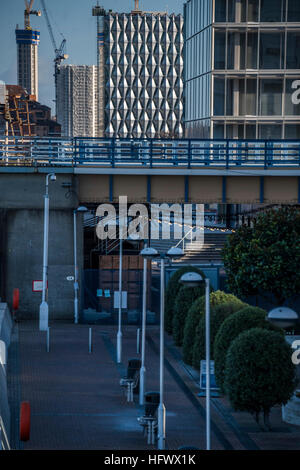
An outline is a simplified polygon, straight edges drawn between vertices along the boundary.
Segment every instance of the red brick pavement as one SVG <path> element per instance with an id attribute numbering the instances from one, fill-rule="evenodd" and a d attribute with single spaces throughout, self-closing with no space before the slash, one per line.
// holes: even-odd
<path id="1" fill-rule="evenodd" d="M 136 327 L 128 326 L 123 327 L 122 356 L 123 368 L 115 362 L 115 350 L 117 327 L 93 325 L 93 352 L 88 354 L 88 325 L 63 324 L 58 322 L 50 326 L 50 352 L 46 352 L 46 332 L 39 332 L 37 323 L 22 322 L 19 327 L 19 335 L 21 366 L 21 400 L 28 400 L 31 404 L 31 440 L 24 444 L 24 449 L 147 450 L 155 448 L 147 444 L 137 420 L 142 412 L 135 395 L 135 403 L 127 403 L 119 385 L 119 381 L 126 367 L 128 358 L 137 356 L 136 347 Z M 166 336 L 165 353 L 165 392 L 167 448 L 174 450 L 187 445 L 205 449 L 205 399 L 197 397 L 198 386 L 183 366 L 171 338 Z M 260 431 L 250 415 L 233 412 L 224 398 L 212 399 L 212 449 L 300 449 L 300 428 L 282 423 L 280 408 L 275 408 L 271 416 L 275 431 L 271 432 Z M 147 327 L 146 360 L 146 391 L 159 389 L 159 332 L 156 326 Z"/>

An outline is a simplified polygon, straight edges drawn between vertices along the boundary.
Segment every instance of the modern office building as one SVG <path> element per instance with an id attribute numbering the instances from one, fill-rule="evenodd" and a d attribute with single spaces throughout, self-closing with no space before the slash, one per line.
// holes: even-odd
<path id="1" fill-rule="evenodd" d="M 292 138 L 300 138 L 300 0 L 188 0 L 184 6 L 185 36 L 185 128 L 187 137 L 236 138 Z"/>
<path id="2" fill-rule="evenodd" d="M 32 29 L 17 29 L 15 30 L 17 46 L 17 69 L 18 85 L 25 89 L 29 95 L 33 95 L 38 101 L 38 47 L 40 39 L 40 32 Z"/>
<path id="3" fill-rule="evenodd" d="M 182 123 L 183 113 L 183 15 L 168 14 L 164 12 L 146 12 L 139 10 L 138 2 L 135 2 L 135 9 L 129 13 L 118 13 L 111 11 L 107 12 L 99 7 L 93 10 L 93 15 L 97 16 L 98 52 L 98 58 L 100 89 L 105 90 L 104 94 L 99 91 L 99 97 L 103 96 L 104 112 L 104 133 L 106 137 L 183 137 L 183 131 Z M 102 112 L 100 108 L 99 117 Z"/>
<path id="4" fill-rule="evenodd" d="M 98 104 L 97 81 L 98 79 L 97 66 L 78 65 L 62 65 L 58 66 L 57 85 L 57 121 L 62 125 L 62 136 L 73 137 L 81 136 L 86 137 L 98 137 Z"/>

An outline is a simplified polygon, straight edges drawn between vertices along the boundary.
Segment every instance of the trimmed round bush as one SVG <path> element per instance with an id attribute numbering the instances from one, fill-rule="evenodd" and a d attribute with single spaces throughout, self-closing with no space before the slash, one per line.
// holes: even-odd
<path id="1" fill-rule="evenodd" d="M 276 405 L 286 404 L 291 397 L 296 386 L 295 371 L 296 369 L 291 360 L 291 348 L 286 341 L 283 335 L 277 332 L 259 328 L 252 328 L 238 335 L 231 343 L 226 356 L 226 366 L 224 380 L 224 387 L 232 407 L 237 411 L 245 411 L 257 414 L 263 412 L 265 416 L 265 423 L 271 408 Z"/>
<path id="2" fill-rule="evenodd" d="M 283 331 L 266 320 L 267 312 L 261 308 L 248 306 L 231 315 L 223 322 L 218 331 L 215 339 L 214 346 L 215 373 L 216 381 L 222 392 L 225 393 L 224 383 L 225 371 L 226 355 L 232 341 L 241 333 L 252 328 L 262 328 L 282 333 Z"/>
<path id="3" fill-rule="evenodd" d="M 222 303 L 218 305 L 213 306 L 210 310 L 210 341 L 211 359 L 213 360 L 214 352 L 213 347 L 214 343 L 218 330 L 225 319 L 234 313 L 238 311 L 247 306 L 247 304 L 243 302 L 232 294 L 230 297 L 226 303 Z M 193 348 L 193 366 L 198 369 L 200 361 L 205 359 L 205 346 L 206 342 L 205 333 L 206 324 L 205 319 L 205 315 L 200 317 L 196 330 L 196 334 L 194 343 Z"/>
<path id="4" fill-rule="evenodd" d="M 176 297 L 174 306 L 173 325 L 172 332 L 175 343 L 178 346 L 182 346 L 183 339 L 183 335 L 184 327 L 188 312 L 190 308 L 196 299 L 204 295 L 205 286 L 204 285 L 200 287 L 189 288 L 191 287 L 182 286 L 179 291 Z"/>
<path id="5" fill-rule="evenodd" d="M 193 266 L 184 266 L 173 273 L 167 284 L 165 294 L 165 308 L 164 317 L 165 329 L 167 333 L 172 334 L 173 321 L 174 307 L 176 297 L 181 286 L 182 286 L 179 281 L 182 275 L 187 272 L 196 272 L 205 277 L 202 271 L 197 268 Z"/>
<path id="6" fill-rule="evenodd" d="M 184 362 L 191 365 L 193 364 L 193 349 L 195 338 L 196 330 L 199 320 L 201 316 L 205 315 L 205 296 L 202 296 L 195 301 L 188 312 L 184 328 L 183 347 L 182 353 Z M 210 293 L 210 307 L 212 307 L 224 303 L 231 298 L 231 294 L 228 294 L 222 291 L 216 291 Z"/>

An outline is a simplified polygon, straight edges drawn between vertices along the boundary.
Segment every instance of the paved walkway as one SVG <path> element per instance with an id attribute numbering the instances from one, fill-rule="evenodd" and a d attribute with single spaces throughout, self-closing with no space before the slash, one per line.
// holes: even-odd
<path id="1" fill-rule="evenodd" d="M 12 448 L 19 449 L 136 450 L 151 450 L 156 447 L 148 445 L 136 418 L 143 412 L 136 395 L 133 403 L 128 404 L 119 384 L 120 377 L 125 375 L 129 357 L 137 357 L 136 346 L 136 327 L 126 326 L 123 330 L 122 364 L 116 364 L 116 326 L 92 326 L 93 346 L 92 354 L 88 350 L 89 326 L 57 322 L 50 325 L 50 351 L 46 352 L 46 332 L 39 332 L 37 323 L 23 322 L 16 325 L 10 350 L 9 384 L 12 415 L 15 430 L 12 441 Z M 165 337 L 165 404 L 167 412 L 166 424 L 167 438 L 166 446 L 170 450 L 176 450 L 182 446 L 194 446 L 201 449 L 205 449 L 205 398 L 198 398 L 197 375 L 183 365 L 179 351 L 173 344 L 171 337 Z M 282 423 L 280 407 L 275 408 L 271 416 L 274 427 L 274 432 L 264 432 L 259 429 L 250 415 L 233 412 L 224 398 L 213 398 L 212 403 L 212 448 L 229 450 L 289 449 L 300 449 L 300 428 Z M 159 390 L 159 327 L 149 326 L 147 330 L 146 357 L 146 391 Z M 31 405 L 31 439 L 24 444 L 18 441 L 18 417 L 20 401 L 29 401 Z"/>

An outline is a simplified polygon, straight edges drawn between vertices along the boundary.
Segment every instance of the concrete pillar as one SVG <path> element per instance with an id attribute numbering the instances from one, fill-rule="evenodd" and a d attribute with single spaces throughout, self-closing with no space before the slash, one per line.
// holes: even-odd
<path id="1" fill-rule="evenodd" d="M 0 183 L 4 191 L 5 197 L 0 195 L 0 209 L 5 207 L 5 225 L 1 228 L 4 233 L 4 254 L 5 258 L 3 272 L 4 300 L 12 307 L 13 288 L 20 288 L 20 305 L 19 312 L 21 318 L 38 318 L 42 292 L 32 292 L 32 281 L 42 279 L 43 247 L 43 195 L 45 191 L 45 174 L 29 174 L 27 175 L 0 175 Z M 67 281 L 67 276 L 74 276 L 73 227 L 73 211 L 78 204 L 76 183 L 73 176 L 57 174 L 57 181 L 49 184 L 50 206 L 49 232 L 48 287 L 49 319 L 73 319 L 74 313 L 74 291 L 73 282 Z M 77 221 L 77 234 L 79 274 L 83 266 L 83 235 L 82 218 L 79 214 Z M 66 183 L 71 184 L 71 187 L 66 189 Z"/>

